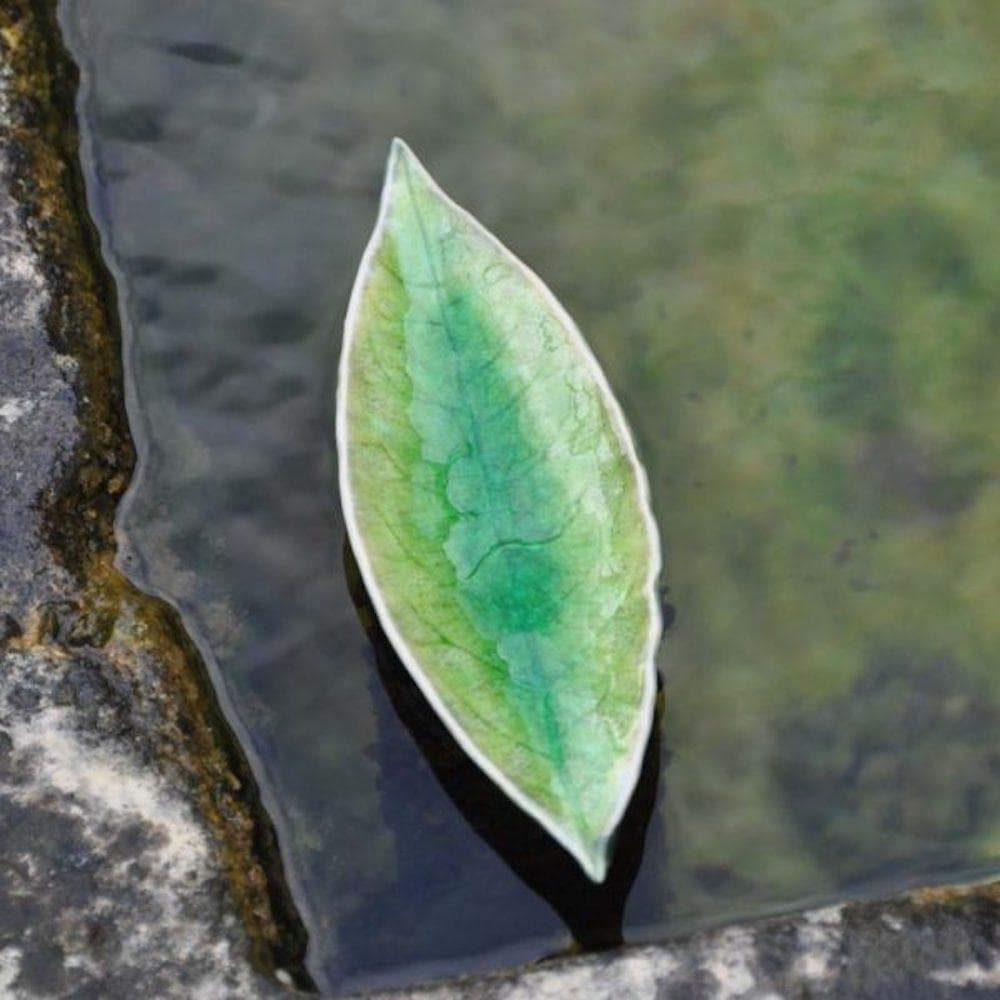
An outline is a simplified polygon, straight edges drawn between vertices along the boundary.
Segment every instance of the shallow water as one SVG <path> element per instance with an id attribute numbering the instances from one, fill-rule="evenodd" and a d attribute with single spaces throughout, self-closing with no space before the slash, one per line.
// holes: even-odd
<path id="1" fill-rule="evenodd" d="M 176 603 L 209 659 L 229 712 L 252 754 L 311 936 L 310 969 L 328 990 L 394 983 L 539 957 L 569 944 L 563 921 L 492 848 L 518 853 L 487 827 L 480 838 L 439 783 L 432 736 L 383 649 L 377 660 L 349 596 L 332 444 L 334 373 L 348 291 L 373 219 L 390 136 L 404 135 L 447 190 L 541 273 L 580 324 L 622 401 L 650 474 L 675 619 L 657 662 L 666 682 L 657 797 L 623 924 L 631 942 L 721 919 L 982 871 L 1000 863 L 1000 559 L 1000 124 L 999 9 L 955 0 L 707 3 L 701 0 L 484 4 L 466 0 L 154 3 L 149 0 L 64 0 L 61 15 L 84 78 L 81 109 L 91 204 L 122 294 L 133 427 L 143 460 L 120 519 L 127 572 Z M 449 792 L 476 823 L 474 777 L 451 774 Z M 645 816 L 630 835 L 636 863 Z"/>

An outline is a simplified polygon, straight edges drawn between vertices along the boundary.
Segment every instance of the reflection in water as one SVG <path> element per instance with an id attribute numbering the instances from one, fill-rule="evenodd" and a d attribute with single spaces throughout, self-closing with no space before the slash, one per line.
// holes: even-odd
<path id="1" fill-rule="evenodd" d="M 584 949 L 606 948 L 622 944 L 624 908 L 640 866 L 647 829 L 655 802 L 660 769 L 659 727 L 663 699 L 657 699 L 657 711 L 637 787 L 617 831 L 613 856 L 605 882 L 596 885 L 582 873 L 578 863 L 516 805 L 470 760 L 440 721 L 397 656 L 380 625 L 349 546 L 345 540 L 344 561 L 350 591 L 362 623 L 374 646 L 379 675 L 395 710 L 453 803 L 471 826 L 527 884 L 556 910 L 571 932 L 576 943 Z"/>

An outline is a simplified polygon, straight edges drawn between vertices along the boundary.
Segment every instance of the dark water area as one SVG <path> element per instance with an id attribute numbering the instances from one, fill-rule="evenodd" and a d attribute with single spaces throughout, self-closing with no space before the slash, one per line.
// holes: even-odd
<path id="1" fill-rule="evenodd" d="M 464 0 L 316 0 L 156 4 L 146 0 L 62 0 L 61 19 L 82 75 L 80 109 L 89 200 L 121 292 L 132 425 L 142 462 L 119 517 L 122 567 L 141 585 L 173 601 L 208 660 L 228 715 L 252 758 L 310 936 L 309 967 L 325 991 L 398 983 L 540 958 L 571 946 L 570 924 L 587 945 L 645 940 L 726 919 L 1000 868 L 1000 239 L 999 8 L 972 2 L 603 1 L 485 4 Z M 623 404 L 649 472 L 675 621 L 659 654 L 663 710 L 610 888 L 592 891 L 517 817 L 456 757 L 351 593 L 336 480 L 333 404 L 340 333 L 351 283 L 372 224 L 391 136 L 404 136 L 444 187 L 542 275 L 578 322 Z"/>

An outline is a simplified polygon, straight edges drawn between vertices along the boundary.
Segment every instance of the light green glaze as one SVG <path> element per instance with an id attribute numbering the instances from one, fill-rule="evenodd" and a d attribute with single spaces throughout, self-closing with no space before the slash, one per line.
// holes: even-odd
<path id="1" fill-rule="evenodd" d="M 396 139 L 390 156 L 380 215 L 356 282 L 347 319 L 338 393 L 338 435 L 342 495 L 350 538 L 372 600 L 397 652 L 449 729 L 480 767 L 575 856 L 592 880 L 605 875 L 609 839 L 634 788 L 651 719 L 654 684 L 652 656 L 659 628 L 654 586 L 660 558 L 645 482 L 623 418 L 596 363 L 572 322 L 538 278 L 443 194 L 406 145 Z"/>

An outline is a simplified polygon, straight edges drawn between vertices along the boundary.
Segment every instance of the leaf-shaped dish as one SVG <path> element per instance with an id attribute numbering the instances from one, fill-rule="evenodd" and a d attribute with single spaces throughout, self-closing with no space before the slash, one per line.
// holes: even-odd
<path id="1" fill-rule="evenodd" d="M 351 545 L 381 624 L 405 666 L 457 741 L 492 780 L 573 855 L 594 882 L 605 878 L 609 843 L 635 786 L 651 724 L 655 684 L 653 657 L 661 626 L 654 584 L 659 570 L 659 546 L 645 479 L 624 418 L 596 361 L 569 316 L 541 280 L 472 217 L 444 194 L 404 142 L 392 142 L 377 223 L 362 260 L 348 309 L 338 382 L 337 431 L 341 496 Z"/>

